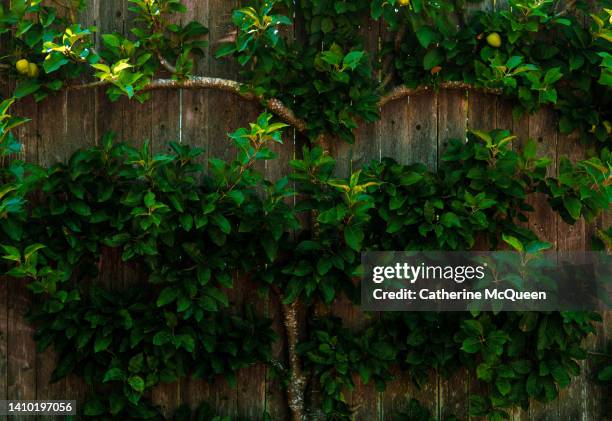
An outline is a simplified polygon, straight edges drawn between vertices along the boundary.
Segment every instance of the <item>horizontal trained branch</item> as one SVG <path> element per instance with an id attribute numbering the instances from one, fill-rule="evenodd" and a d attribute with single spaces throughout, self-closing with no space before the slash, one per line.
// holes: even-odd
<path id="1" fill-rule="evenodd" d="M 434 91 L 439 89 L 458 90 L 470 90 L 488 94 L 498 95 L 502 95 L 502 90 L 493 88 L 479 87 L 460 81 L 450 81 L 441 83 L 437 86 L 424 85 L 413 88 L 408 87 L 403 85 L 395 87 L 381 97 L 378 104 L 380 108 L 384 107 L 387 103 L 406 97 Z"/>
<path id="2" fill-rule="evenodd" d="M 194 76 L 183 80 L 163 79 L 155 79 L 142 89 L 146 91 L 169 89 L 213 89 L 232 93 L 246 100 L 261 102 L 268 109 L 286 123 L 302 133 L 306 132 L 307 126 L 306 121 L 296 116 L 293 110 L 276 98 L 267 99 L 248 91 L 246 85 L 234 80 L 214 77 Z M 389 103 L 406 97 L 435 91 L 439 89 L 448 89 L 471 90 L 489 94 L 498 95 L 502 94 L 502 89 L 479 87 L 460 81 L 441 82 L 437 87 L 424 85 L 413 88 L 405 86 L 398 86 L 381 96 L 378 105 L 381 109 Z M 70 90 L 82 90 L 107 86 L 111 83 L 103 80 L 79 85 L 71 85 L 66 88 Z"/>

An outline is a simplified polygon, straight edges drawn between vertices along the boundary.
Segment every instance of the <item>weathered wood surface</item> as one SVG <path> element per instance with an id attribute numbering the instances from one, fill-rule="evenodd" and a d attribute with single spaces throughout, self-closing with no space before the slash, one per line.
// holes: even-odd
<path id="1" fill-rule="evenodd" d="M 61 93 L 38 105 L 28 98 L 15 107 L 16 114 L 30 117 L 32 121 L 17 131 L 24 146 L 23 158 L 46 165 L 66 158 L 76 149 L 98 143 L 104 133 L 111 131 L 120 139 L 139 145 L 149 139 L 155 152 L 164 150 L 167 141 L 177 141 L 204 148 L 203 163 L 208 156 L 228 158 L 234 153 L 225 135 L 255 118 L 262 109 L 226 93 L 211 91 L 157 91 L 150 102 L 140 104 L 123 99 L 111 104 L 102 90 L 88 93 Z M 538 151 L 553 158 L 556 163 L 562 154 L 578 159 L 583 153 L 574 138 L 558 135 L 553 115 L 547 110 L 516 120 L 512 118 L 510 105 L 493 96 L 457 91 L 444 91 L 403 99 L 389 104 L 381 111 L 382 120 L 358 128 L 355 145 L 339 144 L 332 148 L 338 162 L 338 176 L 345 175 L 371 161 L 388 155 L 404 163 L 421 162 L 435 171 L 449 138 L 464 138 L 466 128 L 490 129 L 510 128 L 518 135 L 517 148 L 530 136 L 538 141 Z M 47 381 L 54 364 L 52 351 L 36 356 L 31 327 L 22 319 L 31 297 L 20 281 L 4 280 L 0 284 L 0 397 L 12 399 L 57 398 L 82 399 L 88 389 L 77 379 L 69 379 L 50 386 Z M 266 410 L 274 421 L 288 419 L 283 386 L 263 367 L 254 367 L 239 373 L 237 389 L 230 388 L 222 378 L 209 383 L 188 379 L 156 388 L 150 395 L 168 415 L 180 402 L 195 406 L 205 400 L 222 413 L 260 419 Z M 475 389 L 472 374 L 463 369 L 447 380 L 432 371 L 429 384 L 419 391 L 405 375 L 390 383 L 384 393 L 375 392 L 373 386 L 357 382 L 354 391 L 347 391 L 347 400 L 356 409 L 356 420 L 392 420 L 412 396 L 419 399 L 441 420 L 453 415 L 467 420 L 469 393 L 486 393 L 486 389 Z M 603 389 L 592 381 L 595 366 L 584 361 L 581 373 L 558 400 L 546 405 L 534 404 L 529 411 L 516 410 L 511 414 L 514 420 L 538 419 L 603 420 L 610 412 Z M 210 29 L 210 46 L 205 58 L 197 61 L 198 74 L 236 78 L 239 71 L 233 61 L 213 59 L 217 43 L 230 30 L 230 11 L 240 3 L 236 0 L 183 0 L 190 10 L 181 20 L 197 19 Z M 532 202 L 537 211 L 529 223 L 544 239 L 552 242 L 561 250 L 581 250 L 587 247 L 594 228 L 581 223 L 568 227 L 549 211 L 543 198 L 533 197 Z M 275 320 L 274 326 L 281 338 L 274 348 L 275 359 L 285 361 L 280 309 L 276 297 L 265 298 L 252 293 L 253 285 L 242 279 L 237 279 L 230 297 L 234 310 L 248 303 Z M 104 31 L 128 32 L 130 22 L 126 0 L 93 1 L 82 18 Z M 112 288 L 120 288 L 138 279 L 138 270 L 121 263 L 119 254 L 109 249 L 103 256 L 105 271 L 98 280 Z M 288 131 L 283 145 L 275 146 L 280 158 L 259 167 L 270 179 L 277 179 L 289 173 L 288 161 L 301 152 L 294 132 Z M 347 326 L 357 329 L 368 324 L 368 317 L 345 299 L 340 299 L 330 312 L 343 318 Z M 587 345 L 592 352 L 603 353 L 611 337 L 612 317 L 608 312 L 596 336 L 589 338 Z M 368 21 L 361 29 L 369 48 L 377 47 L 384 34 L 378 23 Z M 608 215 L 598 221 L 598 226 L 610 226 Z"/>

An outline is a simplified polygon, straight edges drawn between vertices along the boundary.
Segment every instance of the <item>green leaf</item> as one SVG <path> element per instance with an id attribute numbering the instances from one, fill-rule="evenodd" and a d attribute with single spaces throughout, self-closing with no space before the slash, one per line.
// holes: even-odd
<path id="1" fill-rule="evenodd" d="M 451 212 L 446 212 L 448 213 L 444 213 L 440 219 L 440 223 L 445 226 L 448 227 L 461 227 L 461 222 L 459 218 L 456 214 Z"/>
<path id="2" fill-rule="evenodd" d="M 505 396 L 509 394 L 511 390 L 511 385 L 508 379 L 504 378 L 501 378 L 496 380 L 495 384 L 498 390 L 501 394 L 503 396 Z"/>
<path id="3" fill-rule="evenodd" d="M 235 44 L 231 43 L 228 43 L 224 44 L 216 51 L 215 56 L 217 58 L 221 58 L 230 55 L 234 54 L 236 52 L 236 48 Z"/>
<path id="4" fill-rule="evenodd" d="M 216 213 L 211 216 L 211 218 L 214 224 L 218 226 L 221 231 L 226 234 L 229 234 L 231 231 L 231 226 L 229 220 L 223 215 L 219 213 Z"/>
<path id="5" fill-rule="evenodd" d="M 158 297 L 157 301 L 156 303 L 158 307 L 161 307 L 166 305 L 176 300 L 177 296 L 178 296 L 179 290 L 175 287 L 167 287 L 162 290 L 162 291 Z"/>
<path id="6" fill-rule="evenodd" d="M 89 416 L 99 416 L 105 413 L 106 409 L 102 402 L 98 398 L 94 398 L 89 400 L 85 403 L 83 411 L 84 411 L 84 415 Z"/>
<path id="7" fill-rule="evenodd" d="M 326 17 L 321 20 L 321 29 L 323 33 L 329 33 L 334 29 L 334 25 L 332 19 Z"/>
<path id="8" fill-rule="evenodd" d="M 461 350 L 462 350 L 467 353 L 475 353 L 479 351 L 481 346 L 481 343 L 479 338 L 474 337 L 470 337 L 470 338 L 465 339 L 462 344 Z"/>
<path id="9" fill-rule="evenodd" d="M 490 382 L 492 380 L 493 376 L 493 369 L 487 364 L 483 363 L 478 365 L 477 370 L 477 378 L 486 382 Z"/>
<path id="10" fill-rule="evenodd" d="M 439 49 L 434 49 L 428 51 L 425 55 L 423 61 L 423 65 L 426 70 L 430 70 L 434 67 L 441 64 L 444 60 L 444 56 L 443 52 Z"/>
<path id="11" fill-rule="evenodd" d="M 128 383 L 134 391 L 140 393 L 144 392 L 145 388 L 145 383 L 141 376 L 134 375 L 136 376 L 132 376 L 128 379 Z"/>
<path id="12" fill-rule="evenodd" d="M 332 51 L 325 51 L 320 54 L 322 55 L 321 56 L 322 60 L 331 65 L 339 66 L 340 65 L 342 61 L 342 57 L 334 52 Z"/>
<path id="13" fill-rule="evenodd" d="M 580 217 L 582 208 L 582 202 L 577 198 L 573 196 L 565 196 L 563 199 L 563 203 L 565 208 L 573 219 L 577 221 Z"/>
<path id="14" fill-rule="evenodd" d="M 153 339 L 153 344 L 157 346 L 161 346 L 166 344 L 170 342 L 172 340 L 172 336 L 170 332 L 166 331 L 161 331 L 157 333 L 156 333 Z"/>
<path id="15" fill-rule="evenodd" d="M 21 254 L 19 250 L 16 247 L 8 245 L 3 245 L 1 246 L 6 254 L 3 256 L 3 259 L 18 262 L 22 261 L 21 260 Z"/>
<path id="16" fill-rule="evenodd" d="M 18 99 L 25 97 L 37 91 L 41 86 L 40 84 L 33 80 L 29 80 L 19 84 L 16 88 L 13 93 L 14 97 Z"/>
<path id="17" fill-rule="evenodd" d="M 122 380 L 125 378 L 125 374 L 123 370 L 120 368 L 110 368 L 105 374 L 103 380 L 104 383 L 111 381 L 117 381 Z"/>
<path id="18" fill-rule="evenodd" d="M 529 242 L 525 247 L 525 251 L 528 253 L 535 253 L 552 248 L 552 244 L 548 242 L 536 241 Z"/>
<path id="19" fill-rule="evenodd" d="M 233 190 L 226 195 L 233 200 L 235 204 L 239 206 L 244 202 L 245 198 L 245 197 L 244 193 L 239 190 Z"/>
<path id="20" fill-rule="evenodd" d="M 365 51 L 350 51 L 344 58 L 343 62 L 343 66 L 352 69 L 350 70 L 355 70 L 365 55 Z"/>
<path id="21" fill-rule="evenodd" d="M 53 52 L 48 55 L 43 63 L 43 67 L 46 73 L 49 74 L 57 70 L 61 67 L 70 62 L 64 55 L 58 52 Z"/>
<path id="22" fill-rule="evenodd" d="M 83 201 L 77 200 L 79 201 L 74 201 L 69 203 L 69 205 L 72 210 L 72 211 L 81 216 L 91 216 L 91 210 L 89 206 Z"/>
<path id="23" fill-rule="evenodd" d="M 521 252 L 525 251 L 524 250 L 523 244 L 515 237 L 510 235 L 502 234 L 502 237 L 503 241 L 510 245 L 514 250 Z"/>
<path id="24" fill-rule="evenodd" d="M 437 40 L 437 33 L 433 29 L 428 26 L 423 26 L 416 31 L 416 35 L 419 42 L 423 48 L 428 48 L 432 41 Z"/>
<path id="25" fill-rule="evenodd" d="M 519 65 L 523 62 L 523 57 L 521 56 L 511 56 L 506 63 L 506 66 L 511 70 L 518 66 Z"/>
<path id="26" fill-rule="evenodd" d="M 344 237 L 347 245 L 357 252 L 360 252 L 362 248 L 362 242 L 364 238 L 364 233 L 362 229 L 358 227 L 354 226 L 346 226 L 344 233 Z"/>
<path id="27" fill-rule="evenodd" d="M 555 67 L 547 71 L 544 78 L 544 83 L 548 85 L 552 84 L 559 80 L 563 75 L 559 67 Z"/>
<path id="28" fill-rule="evenodd" d="M 98 336 L 95 342 L 94 347 L 94 352 L 97 353 L 106 350 L 112 341 L 112 336 L 108 336 L 100 337 Z"/>
<path id="29" fill-rule="evenodd" d="M 463 329 L 470 335 L 473 336 L 482 336 L 483 334 L 483 327 L 481 323 L 477 320 L 468 319 L 463 321 L 462 324 Z"/>

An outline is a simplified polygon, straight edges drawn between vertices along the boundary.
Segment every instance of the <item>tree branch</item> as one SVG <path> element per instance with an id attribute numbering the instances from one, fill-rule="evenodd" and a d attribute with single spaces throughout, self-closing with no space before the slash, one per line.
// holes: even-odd
<path id="1" fill-rule="evenodd" d="M 162 55 L 158 50 L 157 55 L 158 61 L 159 61 L 162 67 L 172 74 L 175 74 L 177 70 L 176 71 L 176 67 L 169 63 Z"/>
<path id="2" fill-rule="evenodd" d="M 384 107 L 387 103 L 409 96 L 411 96 L 427 92 L 431 92 L 437 89 L 448 89 L 471 90 L 489 94 L 500 95 L 503 91 L 500 89 L 477 87 L 467 83 L 459 81 L 442 82 L 436 87 L 425 85 L 419 86 L 415 88 L 410 88 L 403 85 L 395 87 L 381 97 L 378 104 L 380 108 Z"/>
<path id="3" fill-rule="evenodd" d="M 147 91 L 167 89 L 213 89 L 231 93 L 249 101 L 257 101 L 261 103 L 274 114 L 301 133 L 306 133 L 307 123 L 302 119 L 296 116 L 293 110 L 275 98 L 267 99 L 246 90 L 246 85 L 233 80 L 212 77 L 194 76 L 183 80 L 163 79 L 155 79 L 143 88 L 143 91 Z M 398 86 L 381 96 L 378 104 L 380 108 L 393 101 L 406 97 L 434 91 L 436 89 L 449 89 L 472 90 L 484 93 L 498 95 L 503 92 L 499 89 L 476 87 L 467 83 L 458 81 L 440 83 L 437 88 L 432 86 L 421 86 L 414 88 L 409 88 L 403 85 Z M 67 90 L 85 90 L 110 85 L 109 81 L 98 81 L 84 84 L 67 86 Z"/>
<path id="4" fill-rule="evenodd" d="M 142 89 L 148 91 L 166 89 L 213 89 L 228 92 L 236 95 L 246 100 L 260 102 L 273 113 L 286 123 L 292 126 L 300 132 L 305 132 L 307 126 L 305 121 L 297 117 L 292 110 L 285 105 L 280 100 L 273 98 L 267 100 L 260 96 L 254 94 L 245 90 L 245 85 L 239 82 L 231 80 L 212 77 L 194 76 L 184 80 L 158 79 L 152 81 Z M 67 86 L 67 90 L 83 90 L 107 86 L 111 84 L 107 81 L 98 81 L 79 85 L 71 85 Z"/>
<path id="5" fill-rule="evenodd" d="M 302 370 L 302 366 L 300 357 L 297 351 L 297 347 L 299 343 L 299 324 L 298 317 L 299 299 L 290 304 L 283 303 L 284 298 L 284 294 L 277 286 L 273 285 L 272 289 L 277 295 L 281 304 L 287 341 L 287 347 L 290 375 L 289 383 L 286 390 L 288 401 L 288 405 L 291 412 L 291 421 L 303 421 L 305 418 L 305 394 L 307 381 Z"/>

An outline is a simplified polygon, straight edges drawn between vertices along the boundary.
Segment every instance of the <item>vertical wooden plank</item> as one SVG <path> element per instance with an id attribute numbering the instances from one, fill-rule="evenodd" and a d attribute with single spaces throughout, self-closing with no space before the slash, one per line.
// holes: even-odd
<path id="1" fill-rule="evenodd" d="M 29 308 L 32 297 L 23 280 L 9 279 L 8 309 L 7 374 L 7 399 L 36 399 L 36 348 L 33 336 L 34 330 L 32 326 L 24 321 L 25 316 Z M 28 416 L 16 416 L 15 420 L 28 419 Z"/>
<path id="2" fill-rule="evenodd" d="M 33 337 L 34 329 L 30 324 L 26 323 L 24 317 L 30 306 L 32 295 L 26 287 L 26 282 L 22 279 L 7 279 L 7 286 L 7 356 L 6 360 L 7 368 L 6 374 L 7 378 L 7 399 L 36 399 L 36 364 L 35 343 Z M 38 129 L 38 105 L 32 98 L 28 97 L 17 102 L 12 110 L 14 114 L 23 117 L 29 117 L 31 121 L 19 127 L 16 131 L 17 138 L 23 145 L 23 150 L 19 157 L 33 163 L 38 161 L 39 134 Z M 11 417 L 11 419 L 27 419 L 27 417 Z"/>
<path id="3" fill-rule="evenodd" d="M 272 319 L 272 327 L 278 335 L 278 339 L 272 346 L 272 364 L 265 368 L 265 385 L 264 408 L 265 413 L 269 415 L 272 420 L 290 419 L 290 411 L 287 404 L 287 396 L 286 387 L 283 382 L 282 376 L 277 375 L 278 365 L 287 368 L 287 360 L 286 349 L 287 343 L 285 326 L 283 322 L 284 316 L 279 296 L 271 290 L 266 298 L 265 315 Z M 277 159 L 273 161 L 266 161 L 263 169 L 264 177 L 273 182 L 283 177 L 288 176 L 291 172 L 289 161 L 300 155 L 301 149 L 297 147 L 298 140 L 296 130 L 288 126 L 284 132 L 282 145 L 273 144 L 271 148 L 278 154 Z M 293 26 L 281 28 L 281 35 L 286 37 L 289 43 L 297 37 L 297 28 L 299 24 L 294 17 Z M 307 321 L 302 318 L 300 325 L 300 334 L 305 328 Z M 293 197 L 286 200 L 292 205 L 297 200 Z M 300 315 L 304 315 L 302 306 Z M 290 181 L 290 187 L 294 187 Z"/>
<path id="4" fill-rule="evenodd" d="M 498 124 L 500 128 L 511 129 L 513 134 L 518 137 L 513 142 L 512 147 L 516 150 L 520 150 L 522 145 L 529 139 L 529 121 L 528 114 L 517 119 L 514 119 L 512 113 L 512 106 L 508 101 L 499 100 L 498 103 L 497 114 Z M 519 407 L 516 407 L 509 411 L 512 420 L 517 421 L 523 421 L 528 420 L 529 415 L 528 412 Z"/>
<path id="5" fill-rule="evenodd" d="M 203 163 L 207 159 L 209 151 L 208 152 L 209 98 L 209 91 L 205 90 L 199 91 L 195 90 L 182 90 L 181 95 L 181 141 L 189 145 L 196 147 L 200 147 L 204 149 L 204 153 L 202 157 Z M 210 26 L 209 0 L 186 0 L 184 3 L 188 10 L 183 17 L 184 24 L 191 20 L 196 20 L 200 22 L 209 29 Z M 205 53 L 205 57 L 196 61 L 195 65 L 194 74 L 203 75 L 208 75 L 210 72 L 210 59 L 215 54 L 209 41 L 209 46 Z"/>
<path id="6" fill-rule="evenodd" d="M 466 91 L 458 90 L 442 90 L 437 94 L 438 98 L 438 163 L 450 139 L 455 139 L 466 140 L 466 136 L 468 117 L 468 95 Z"/>
<path id="7" fill-rule="evenodd" d="M 232 95 L 222 92 L 209 92 L 209 100 L 207 112 L 212 117 L 209 121 L 208 132 L 209 155 L 222 159 L 227 159 L 235 156 L 235 151 L 228 140 L 226 135 L 256 116 L 258 111 L 254 105 L 237 99 Z M 265 384 L 265 371 L 260 373 L 253 373 L 254 378 L 246 379 L 244 375 L 239 376 L 236 389 L 230 388 L 225 380 L 217 379 L 211 389 L 212 393 L 211 402 L 222 415 L 236 416 L 239 407 L 238 400 L 242 411 L 247 407 L 258 406 L 263 409 L 265 402 L 265 392 L 261 403 L 257 402 L 248 402 L 250 397 L 241 392 L 245 386 L 246 390 L 255 390 L 256 401 L 262 398 L 258 384 Z M 219 47 L 219 41 L 233 28 L 231 17 L 232 10 L 240 6 L 240 2 L 236 0 L 209 0 L 209 13 L 210 31 L 209 38 L 213 51 Z M 215 60 L 212 51 L 209 57 L 209 68 L 211 76 L 220 76 L 233 79 L 237 78 L 238 70 L 237 65 L 233 59 Z M 242 302 L 241 292 L 242 280 L 235 279 L 234 288 L 229 292 L 230 310 L 238 310 Z M 242 385 L 248 379 L 248 384 Z"/>
<path id="8" fill-rule="evenodd" d="M 200 161 L 205 162 L 208 156 L 208 91 L 200 91 L 183 90 L 180 94 L 180 135 L 178 140 L 193 147 L 199 147 L 205 149 Z M 181 402 L 188 404 L 193 410 L 204 401 L 209 401 L 211 393 L 210 386 L 205 380 L 187 378 L 181 379 L 180 390 Z M 209 0 L 185 0 L 184 3 L 188 10 L 182 17 L 184 25 L 192 20 L 197 20 L 205 26 L 210 28 L 209 15 Z M 209 58 L 211 53 L 210 48 L 205 52 L 206 56 L 202 59 L 197 61 L 194 74 L 204 75 L 208 74 L 209 66 Z"/>
<path id="9" fill-rule="evenodd" d="M 583 405 L 577 404 L 582 401 L 581 396 L 582 390 L 585 389 L 589 380 L 587 376 L 588 369 L 587 365 L 587 361 L 579 361 L 581 373 L 572 379 L 568 388 L 561 390 L 558 398 L 559 416 L 562 419 L 580 419 L 583 411 Z M 581 219 L 571 226 L 560 219 L 558 223 L 558 251 L 575 251 L 586 250 L 587 246 L 586 235 L 586 227 L 584 219 Z M 558 135 L 557 166 L 561 157 L 565 156 L 575 161 L 583 158 L 583 151 L 580 146 L 578 134 L 576 133 L 570 136 Z"/>
<path id="10" fill-rule="evenodd" d="M 468 91 L 468 128 L 471 130 L 492 130 L 496 128 L 497 124 L 497 118 L 496 109 L 497 97 L 493 95 L 489 95 L 474 91 Z"/>
<path id="11" fill-rule="evenodd" d="M 162 90 L 160 91 L 153 91 L 151 101 L 141 105 L 143 108 L 136 118 L 144 123 L 139 135 L 142 134 L 147 138 L 147 131 L 144 125 L 150 124 L 151 131 L 148 137 L 151 141 L 153 153 L 168 150 L 168 144 L 171 142 L 179 142 L 181 139 L 181 129 L 180 131 L 181 119 L 180 113 L 181 107 L 180 98 L 181 94 L 179 90 Z M 138 103 L 137 107 L 141 107 Z M 149 112 L 149 116 L 145 115 Z"/>
<path id="12" fill-rule="evenodd" d="M 392 102 L 385 107 L 380 124 L 381 128 L 380 134 L 382 141 L 381 148 L 382 156 L 388 156 L 393 157 L 403 163 L 421 162 L 434 172 L 437 168 L 438 146 L 437 96 L 424 94 Z M 413 397 L 420 401 L 436 417 L 438 412 L 438 374 L 432 372 L 428 383 L 422 389 L 417 389 L 406 376 L 395 373 L 398 377 L 397 381 L 390 383 L 382 398 L 380 419 L 392 419 L 397 413 L 401 411 L 409 399 Z"/>
<path id="13" fill-rule="evenodd" d="M 47 98 L 38 105 L 38 130 L 40 134 L 38 163 L 47 167 L 57 162 L 65 162 L 71 153 L 72 146 L 66 142 L 67 124 L 67 97 L 65 92 L 60 92 Z M 62 399 L 73 398 L 66 396 L 66 378 L 54 383 L 50 383 L 51 376 L 56 366 L 57 358 L 54 348 L 50 347 L 43 353 L 36 353 L 36 399 Z M 30 351 L 35 353 L 35 347 Z M 80 139 L 76 139 L 76 146 Z M 35 297 L 36 301 L 41 297 Z"/>
<path id="14" fill-rule="evenodd" d="M 282 420 L 289 419 L 289 410 L 287 406 L 286 393 L 282 380 L 279 376 L 272 376 L 272 369 L 270 368 L 266 371 L 265 394 L 265 410 L 270 416 L 272 420 Z M 271 293 L 268 301 L 267 316 L 273 320 L 273 328 L 280 337 L 273 346 L 272 352 L 274 360 L 285 366 L 285 358 L 286 337 L 283 322 L 282 324 L 283 316 L 280 302 L 275 294 Z"/>
<path id="15" fill-rule="evenodd" d="M 468 97 L 466 91 L 452 90 L 443 90 L 438 93 L 438 162 L 440 166 L 441 159 L 450 139 L 457 139 L 466 140 L 466 135 L 468 116 Z M 461 419 L 467 419 L 468 415 L 469 388 L 468 375 L 468 369 L 460 368 L 447 379 L 440 377 L 439 382 L 439 410 L 437 417 L 442 420 L 454 415 Z"/>
<path id="16" fill-rule="evenodd" d="M 496 128 L 497 124 L 497 117 L 496 110 L 497 98 L 492 95 L 486 95 L 473 91 L 468 91 L 467 95 L 468 99 L 468 119 L 467 123 L 470 130 L 491 130 Z M 488 396 L 490 392 L 490 385 L 479 383 L 477 380 L 476 373 L 472 370 L 468 370 L 467 376 L 468 390 L 468 400 L 470 395 L 475 395 Z M 482 248 L 488 249 L 488 244 Z M 468 414 L 469 412 L 469 400 L 468 402 Z M 478 246 L 479 250 L 482 247 Z"/>
<path id="17" fill-rule="evenodd" d="M 123 133 L 125 140 L 135 147 L 141 147 L 145 142 L 150 141 L 150 153 L 154 154 L 169 151 L 168 143 L 180 141 L 181 135 L 180 130 L 181 118 L 180 114 L 181 106 L 180 100 L 181 94 L 179 90 L 171 89 L 165 89 L 152 92 L 149 100 L 141 104 L 137 101 L 126 98 L 120 99 L 124 104 L 124 119 L 125 123 Z M 173 382 L 160 384 L 151 390 L 151 401 L 158 406 L 166 418 L 170 418 L 173 412 L 181 404 L 181 380 Z M 128 19 L 124 26 L 124 32 L 129 33 L 132 27 L 132 12 L 128 12 Z M 169 18 L 169 23 L 180 23 L 181 15 L 175 14 Z M 158 77 L 169 77 L 168 71 L 163 70 Z M 132 283 L 128 278 L 126 284 Z"/>
<path id="18" fill-rule="evenodd" d="M 111 102 L 106 95 L 106 88 L 96 88 L 95 102 L 96 120 L 94 136 L 97 141 L 105 134 L 111 132 L 115 134 L 117 140 L 123 140 L 123 124 L 124 120 L 123 111 L 123 102 L 119 101 Z M 99 33 L 114 33 L 112 32 L 124 33 L 125 0 L 94 0 L 93 5 L 95 17 L 94 21 L 99 29 Z M 95 42 L 98 47 L 101 45 L 101 40 L 98 35 Z"/>
<path id="19" fill-rule="evenodd" d="M 258 364 L 242 369 L 237 373 L 236 410 L 238 417 L 243 417 L 247 419 L 257 420 L 262 419 L 266 404 L 266 380 L 267 370 L 265 364 Z M 262 294 L 257 292 L 258 286 L 251 280 L 247 278 L 238 278 L 235 285 L 236 295 L 239 295 L 238 305 L 240 309 L 246 305 L 252 306 L 256 313 L 261 316 L 265 315 L 267 307 L 267 298 Z"/>
<path id="20" fill-rule="evenodd" d="M 332 140 L 332 155 L 336 160 L 336 176 L 343 178 L 348 177 L 354 172 L 369 164 L 373 160 L 380 160 L 380 139 L 379 132 L 380 128 L 379 121 L 368 123 L 361 122 L 359 126 L 355 131 L 355 141 L 352 145 L 339 139 Z M 361 383 L 358 375 L 354 380 L 355 386 L 353 390 L 344 392 L 347 403 L 354 411 L 355 419 L 375 419 L 378 415 L 379 400 L 380 396 L 375 390 L 372 383 L 366 385 Z M 335 299 L 330 311 L 333 315 L 342 319 L 344 326 L 352 330 L 357 331 L 365 327 L 368 323 L 363 312 L 343 295 Z M 378 51 L 381 23 L 368 18 L 361 27 L 359 34 L 364 40 L 364 47 L 370 54 L 374 66 Z"/>
<path id="21" fill-rule="evenodd" d="M 240 416 L 249 416 L 255 420 L 261 419 L 263 412 L 266 411 L 270 416 L 272 420 L 290 418 L 287 406 L 285 389 L 280 378 L 272 376 L 273 369 L 269 367 L 262 367 L 264 376 L 263 389 L 263 407 L 260 408 L 258 400 L 253 409 L 249 409 L 239 396 L 238 403 L 238 412 Z M 283 144 L 272 144 L 271 149 L 278 155 L 274 161 L 265 161 L 264 165 L 260 165 L 258 169 L 263 173 L 265 178 L 273 182 L 289 175 L 291 170 L 289 164 L 290 160 L 296 158 L 295 131 L 291 128 L 286 128 L 283 137 Z M 280 337 L 272 346 L 273 359 L 284 365 L 286 340 L 281 306 L 277 295 L 271 290 L 265 300 L 260 300 L 258 311 L 273 320 L 273 328 Z M 244 383 L 247 379 L 243 378 L 249 375 L 248 371 L 243 370 L 239 375 L 239 383 Z M 256 381 L 261 381 L 257 372 Z M 259 397 L 259 387 L 256 388 Z M 289 201 L 293 204 L 293 197 Z"/>
<path id="22" fill-rule="evenodd" d="M 8 336 L 9 332 L 8 325 L 9 320 L 8 311 L 9 284 L 10 280 L 6 277 L 0 277 L 0 399 L 8 399 L 7 394 L 7 380 L 8 369 L 7 365 L 8 353 Z M 14 88 L 14 81 L 7 77 L 0 82 L 0 101 L 10 96 Z M 8 39 L 8 34 L 0 36 L 0 41 L 3 42 Z M 9 418 L 3 415 L 0 419 L 4 421 Z M 10 112 L 14 114 L 14 105 Z M 2 0 L 0 3 L 5 4 L 6 0 Z"/>
<path id="23" fill-rule="evenodd" d="M 557 167 L 555 161 L 557 145 L 557 133 L 554 114 L 552 110 L 548 109 L 542 109 L 535 114 L 529 117 L 529 137 L 534 139 L 537 143 L 537 155 L 550 157 L 553 161 L 548 170 L 547 175 L 555 175 L 557 171 Z M 555 248 L 557 247 L 557 223 L 559 218 L 550 208 L 545 198 L 539 195 L 535 195 L 530 201 L 535 210 L 529 223 L 530 228 L 541 238 L 552 243 Z"/>
<path id="24" fill-rule="evenodd" d="M 9 283 L 11 280 L 6 277 L 0 277 L 0 399 L 4 400 L 8 399 L 7 395 L 7 376 L 8 368 L 7 364 L 8 356 L 8 343 L 9 326 L 8 307 Z M 0 420 L 6 420 L 7 416 L 1 416 Z"/>
<path id="25" fill-rule="evenodd" d="M 336 139 L 332 141 L 332 155 L 337 160 L 336 169 L 336 175 L 340 177 L 346 177 L 353 171 L 357 170 L 366 165 L 373 159 L 380 160 L 380 150 L 379 121 L 366 124 L 360 121 L 359 127 L 354 131 L 355 137 L 355 142 L 350 144 L 340 139 Z M 371 19 L 367 19 L 357 35 L 363 37 L 364 41 L 364 48 L 370 55 L 373 67 L 376 65 L 377 53 L 379 46 L 381 26 L 381 22 L 377 22 Z M 375 78 L 376 74 L 371 76 Z"/>
<path id="26" fill-rule="evenodd" d="M 387 104 L 382 110 L 380 123 L 381 153 L 382 157 L 392 157 L 397 160 L 402 158 L 406 149 L 404 135 L 407 131 L 407 120 L 405 116 L 406 110 L 408 106 L 408 98 L 403 98 Z M 392 375 L 396 380 L 389 382 L 386 389 L 382 395 L 379 411 L 379 419 L 383 420 L 390 419 L 400 412 L 405 402 L 404 391 L 411 388 L 410 382 L 400 377 L 400 370 L 394 367 L 392 371 Z"/>
<path id="27" fill-rule="evenodd" d="M 529 116 L 529 137 L 534 139 L 537 143 L 537 152 L 539 156 L 547 156 L 554 160 L 548 171 L 548 175 L 553 175 L 557 173 L 557 168 L 555 160 L 557 155 L 557 133 L 554 115 L 552 110 L 548 109 L 541 109 L 535 114 Z M 551 242 L 554 248 L 558 249 L 558 217 L 551 209 L 547 202 L 546 198 L 539 194 L 535 194 L 527 201 L 534 207 L 535 211 L 529 216 L 528 226 L 537 234 L 540 239 Z M 546 420 L 555 420 L 559 419 L 559 410 L 558 401 L 554 401 L 549 403 L 543 403 L 532 401 L 529 408 L 529 419 Z"/>

